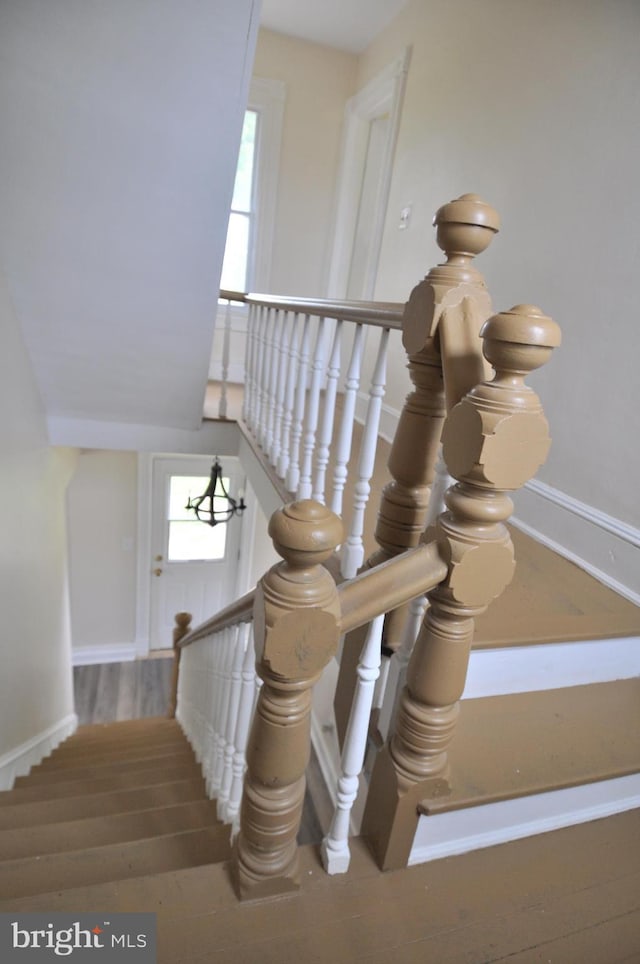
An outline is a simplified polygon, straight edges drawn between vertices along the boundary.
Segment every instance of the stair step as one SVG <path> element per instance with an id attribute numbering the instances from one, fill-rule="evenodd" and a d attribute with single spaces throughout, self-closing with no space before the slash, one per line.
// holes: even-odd
<path id="1" fill-rule="evenodd" d="M 60 888 L 78 887 L 158 873 L 227 859 L 230 852 L 229 827 L 216 826 L 139 840 L 55 854 L 47 854 L 37 858 L 23 858 L 8 860 L 0 864 L 0 900 L 33 895 Z"/>
<path id="2" fill-rule="evenodd" d="M 0 831 L 0 861 L 107 845 L 219 825 L 216 815 L 215 804 L 205 799 L 165 807 L 49 824 L 41 824 L 24 828 Z"/>
<path id="3" fill-rule="evenodd" d="M 163 729 L 158 732 L 148 732 L 143 734 L 127 736 L 123 735 L 104 736 L 103 738 L 84 736 L 77 731 L 74 735 L 58 746 L 56 753 L 63 754 L 84 751 L 107 751 L 119 748 L 131 748 L 145 746 L 152 747 L 159 744 L 172 743 L 187 743 L 186 737 L 179 729 Z"/>
<path id="4" fill-rule="evenodd" d="M 148 809 L 202 799 L 205 791 L 203 778 L 194 776 L 188 779 L 152 786 L 103 792 L 11 805 L 0 808 L 0 830 L 26 827 L 46 823 L 57 823 L 66 821 Z"/>
<path id="5" fill-rule="evenodd" d="M 192 766 L 195 773 L 200 771 L 192 754 L 181 753 L 130 761 L 118 762 L 112 762 L 102 765 L 97 763 L 93 766 L 72 768 L 44 769 L 37 767 L 27 776 L 19 777 L 15 782 L 15 787 L 19 788 L 47 783 L 64 782 L 73 779 L 84 779 L 88 780 L 111 777 L 121 774 L 149 771 L 164 767 L 168 770 L 177 767 Z"/>
<path id="6" fill-rule="evenodd" d="M 127 747 L 108 749 L 79 749 L 74 753 L 68 752 L 60 754 L 56 751 L 37 766 L 39 772 L 48 772 L 64 769 L 79 769 L 94 766 L 104 766 L 112 764 L 139 761 L 169 757 L 188 757 L 193 759 L 193 751 L 185 740 L 169 743 L 156 744 L 152 746 Z"/>
<path id="7" fill-rule="evenodd" d="M 146 717 L 138 719 L 117 721 L 103 723 L 85 724 L 78 727 L 74 733 L 65 741 L 65 745 L 78 740 L 93 740 L 97 741 L 108 740 L 117 740 L 123 743 L 131 739 L 152 737 L 156 734 L 173 732 L 182 733 L 180 725 L 175 719 L 167 717 Z"/>
<path id="8" fill-rule="evenodd" d="M 451 792 L 444 793 L 436 787 L 434 795 L 421 801 L 420 812 L 430 815 L 625 776 L 640 771 L 640 679 L 611 682 L 464 701 L 450 752 Z"/>
<path id="9" fill-rule="evenodd" d="M 50 782 L 44 781 L 22 786 L 9 791 L 0 792 L 0 811 L 4 807 L 22 803 L 30 803 L 68 797 L 105 793 L 120 789 L 133 789 L 197 778 L 201 776 L 200 768 L 192 762 L 169 767 L 159 767 L 152 769 L 142 769 L 113 774 L 106 777 L 83 779 L 76 779 L 74 774 L 69 774 L 69 779 L 64 781 Z"/>

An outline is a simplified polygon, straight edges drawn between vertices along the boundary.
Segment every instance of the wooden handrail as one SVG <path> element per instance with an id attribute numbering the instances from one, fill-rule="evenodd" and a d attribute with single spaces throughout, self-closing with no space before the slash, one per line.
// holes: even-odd
<path id="1" fill-rule="evenodd" d="M 225 629 L 252 620 L 255 588 L 236 600 L 212 617 L 200 624 L 179 641 L 178 646 L 182 649 L 201 639 L 208 637 Z"/>
<path id="2" fill-rule="evenodd" d="M 402 330 L 402 320 L 405 306 L 401 303 L 365 301 L 352 301 L 333 299 L 306 299 L 293 296 L 279 296 L 253 292 L 245 294 L 224 289 L 220 293 L 220 299 L 322 317 L 326 316 L 338 320 L 345 320 L 398 330 Z"/>
<path id="3" fill-rule="evenodd" d="M 432 541 L 407 551 L 341 584 L 338 590 L 341 609 L 341 633 L 346 633 L 373 620 L 376 616 L 389 612 L 436 587 L 447 575 L 447 563 L 440 557 L 437 544 Z"/>

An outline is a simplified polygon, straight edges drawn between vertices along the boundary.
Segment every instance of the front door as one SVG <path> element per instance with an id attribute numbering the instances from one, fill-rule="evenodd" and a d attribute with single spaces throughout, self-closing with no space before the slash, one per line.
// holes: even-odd
<path id="1" fill-rule="evenodd" d="M 182 611 L 191 612 L 193 628 L 211 616 L 233 599 L 236 582 L 242 518 L 235 516 L 227 523 L 212 527 L 197 520 L 193 511 L 185 509 L 188 499 L 203 494 L 209 481 L 212 459 L 197 457 L 154 459 L 152 478 L 152 513 L 150 623 L 150 650 L 171 648 L 175 613 Z M 227 459 L 222 461 L 225 486 L 234 497 L 237 492 L 240 472 L 237 460 Z"/>

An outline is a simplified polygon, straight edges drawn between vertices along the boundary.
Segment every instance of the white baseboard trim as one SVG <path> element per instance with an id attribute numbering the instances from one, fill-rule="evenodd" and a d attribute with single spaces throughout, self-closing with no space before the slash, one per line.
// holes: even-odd
<path id="1" fill-rule="evenodd" d="M 516 513 L 512 521 L 521 530 L 541 543 L 574 563 L 611 589 L 640 607 L 640 530 L 574 498 L 543 482 L 532 480 L 515 497 Z"/>
<path id="2" fill-rule="evenodd" d="M 13 786 L 16 778 L 27 774 L 33 766 L 38 764 L 55 749 L 58 745 L 75 731 L 78 725 L 78 718 L 74 712 L 60 721 L 19 746 L 0 757 L 0 790 L 10 790 Z"/>
<path id="3" fill-rule="evenodd" d="M 469 699 L 515 693 L 555 689 L 640 677 L 640 636 L 591 640 L 472 650 L 463 699 Z"/>
<path id="4" fill-rule="evenodd" d="M 640 773 L 627 776 L 480 806 L 420 818 L 409 860 L 410 865 L 468 852 L 602 818 L 640 807 Z"/>
<path id="5" fill-rule="evenodd" d="M 94 646 L 80 646 L 72 648 L 72 665 L 77 666 L 133 661 L 138 653 L 136 643 L 117 643 Z"/>

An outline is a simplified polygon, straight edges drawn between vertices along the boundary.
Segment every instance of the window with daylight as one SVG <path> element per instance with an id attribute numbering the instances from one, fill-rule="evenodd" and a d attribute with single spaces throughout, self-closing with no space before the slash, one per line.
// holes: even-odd
<path id="1" fill-rule="evenodd" d="M 254 78 L 251 82 L 247 109 L 245 113 L 228 228 L 220 287 L 232 291 L 269 290 L 271 259 L 273 242 L 283 120 L 286 87 L 282 81 Z"/>
<path id="2" fill-rule="evenodd" d="M 242 292 L 248 290 L 248 280 L 253 275 L 251 262 L 254 249 L 255 219 L 255 194 L 256 149 L 258 140 L 259 116 L 257 111 L 249 109 L 245 114 L 231 209 L 229 219 L 226 243 L 221 280 L 221 288 Z"/>

